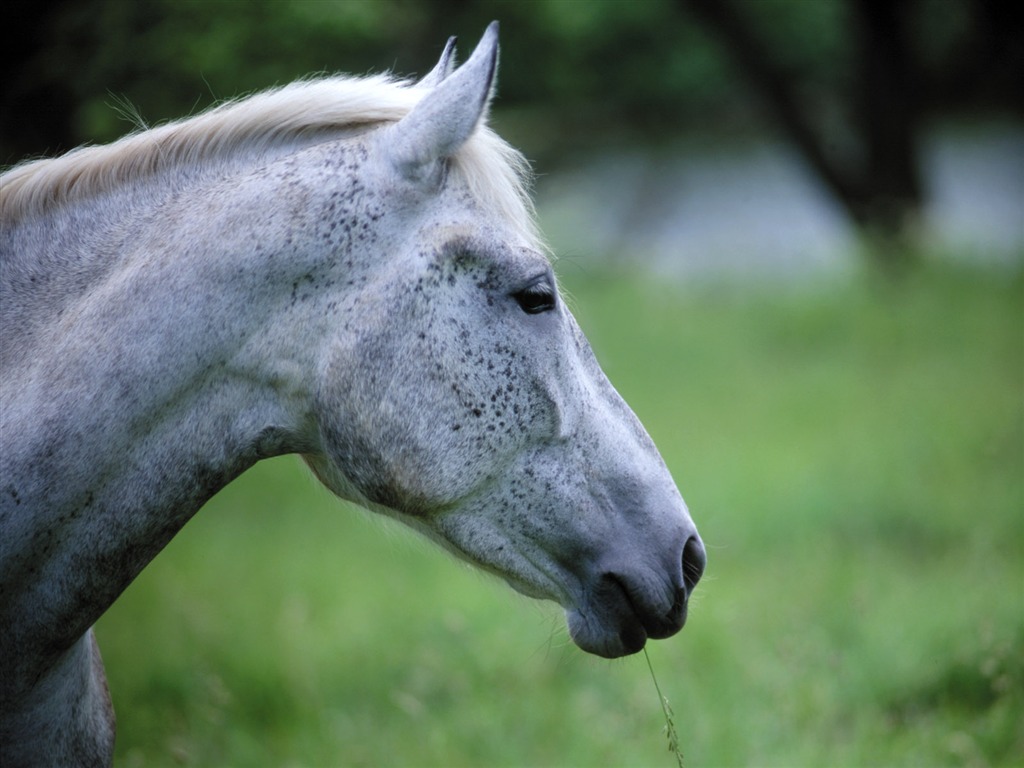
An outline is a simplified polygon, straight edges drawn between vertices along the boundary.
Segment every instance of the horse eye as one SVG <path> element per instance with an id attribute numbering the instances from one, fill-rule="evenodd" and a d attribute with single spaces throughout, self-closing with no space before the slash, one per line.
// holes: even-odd
<path id="1" fill-rule="evenodd" d="M 556 297 L 553 287 L 546 276 L 536 280 L 525 288 L 512 294 L 512 295 L 523 311 L 529 314 L 539 314 L 553 310 L 556 305 Z"/>

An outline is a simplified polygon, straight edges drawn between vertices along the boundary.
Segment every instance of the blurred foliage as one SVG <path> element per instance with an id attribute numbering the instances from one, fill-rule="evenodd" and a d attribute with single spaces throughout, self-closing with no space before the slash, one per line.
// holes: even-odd
<path id="1" fill-rule="evenodd" d="M 9 0 L 3 12 L 15 34 L 1 51 L 5 73 L 0 101 L 0 164 L 111 140 L 130 130 L 194 113 L 222 100 L 317 73 L 390 71 L 406 77 L 429 72 L 449 35 L 458 35 L 466 56 L 492 18 L 501 21 L 503 54 L 495 112 L 500 132 L 545 171 L 573 152 L 670 142 L 692 133 L 750 136 L 776 130 L 791 142 L 863 236 L 864 254 L 891 273 L 902 272 L 920 248 L 926 192 L 921 169 L 921 150 L 929 122 L 938 115 L 969 111 L 1024 112 L 1024 56 L 1008 6 L 1000 0 L 611 0 L 489 0 L 50 0 Z"/>
<path id="2" fill-rule="evenodd" d="M 459 35 L 465 56 L 491 18 L 501 20 L 503 55 L 498 108 L 508 115 L 505 133 L 535 156 L 583 144 L 604 143 L 638 135 L 649 141 L 689 130 L 763 130 L 756 100 L 736 75 L 722 48 L 681 0 L 578 1 L 552 0 L 470 2 L 463 0 L 98 0 L 9 0 L 2 12 L 9 35 L 0 100 L 0 162 L 12 163 L 24 156 L 58 152 L 84 142 L 108 142 L 134 127 L 115 105 L 129 102 L 146 122 L 158 122 L 192 113 L 217 101 L 318 72 L 362 73 L 390 69 L 407 76 L 428 72 L 449 34 Z M 826 117 L 837 114 L 836 94 L 847 93 L 854 71 L 846 2 L 748 1 L 737 4 L 794 80 L 804 105 Z M 912 32 L 920 64 L 931 72 L 968 70 L 964 58 L 977 31 L 977 0 L 918 0 Z M 989 89 L 965 86 L 942 92 L 943 107 L 978 103 L 1007 107 L 1020 67 L 986 80 Z"/>

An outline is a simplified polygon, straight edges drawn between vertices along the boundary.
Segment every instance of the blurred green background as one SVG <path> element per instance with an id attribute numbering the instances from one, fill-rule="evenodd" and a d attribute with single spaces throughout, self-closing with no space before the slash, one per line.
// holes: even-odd
<path id="1" fill-rule="evenodd" d="M 564 289 L 604 368 L 659 444 L 709 548 L 709 566 L 682 634 L 649 647 L 662 690 L 671 701 L 686 765 L 1021 765 L 1024 757 L 1024 83 L 1020 35 L 1004 4 L 982 0 L 709 2 L 702 0 L 443 2 L 8 0 L 0 117 L 0 163 L 114 139 L 134 127 L 128 113 L 150 124 L 191 114 L 221 100 L 320 71 L 426 73 L 451 33 L 466 56 L 489 20 L 501 20 L 502 60 L 493 124 L 535 162 L 540 219 L 553 244 Z M 572 647 L 557 608 L 522 599 L 388 522 L 343 505 L 316 484 L 293 457 L 263 463 L 216 497 L 133 584 L 97 627 L 119 720 L 120 765 L 670 766 L 660 705 L 643 658 L 602 661 Z"/>

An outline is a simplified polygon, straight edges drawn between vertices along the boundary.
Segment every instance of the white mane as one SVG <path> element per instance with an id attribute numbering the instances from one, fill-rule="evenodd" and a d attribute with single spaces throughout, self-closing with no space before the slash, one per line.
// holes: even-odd
<path id="1" fill-rule="evenodd" d="M 359 78 L 341 76 L 301 81 L 217 106 L 202 114 L 128 135 L 110 145 L 81 147 L 57 158 L 30 161 L 15 167 L 0 176 L 0 215 L 7 226 L 28 217 L 42 215 L 55 207 L 89 197 L 179 164 L 200 164 L 241 151 L 258 152 L 338 129 L 369 128 L 403 118 L 428 90 L 384 75 Z M 478 199 L 514 223 L 531 241 L 538 242 L 529 193 L 530 170 L 523 156 L 483 124 L 452 159 Z"/>

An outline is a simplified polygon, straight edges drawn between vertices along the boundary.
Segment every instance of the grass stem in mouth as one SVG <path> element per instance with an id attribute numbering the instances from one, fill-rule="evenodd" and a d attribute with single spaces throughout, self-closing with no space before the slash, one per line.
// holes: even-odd
<path id="1" fill-rule="evenodd" d="M 665 731 L 668 741 L 668 748 L 675 756 L 679 768 L 684 768 L 683 754 L 680 750 L 678 736 L 675 726 L 673 717 L 674 713 L 668 700 L 661 692 L 649 655 L 645 646 L 644 655 L 659 699 L 666 723 Z"/>

